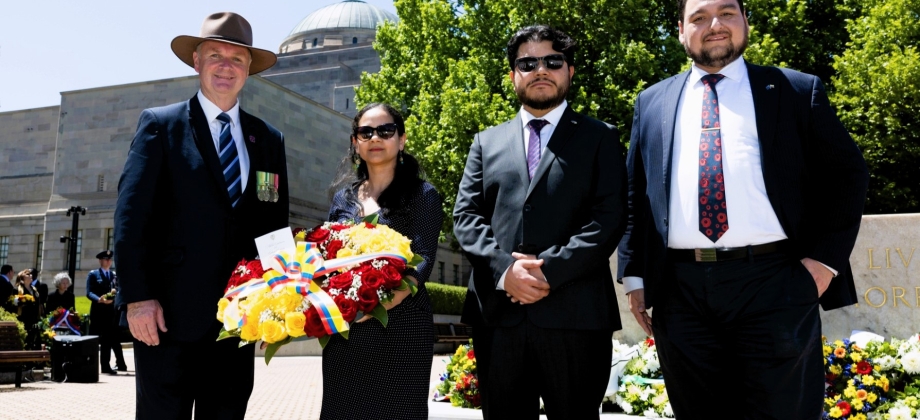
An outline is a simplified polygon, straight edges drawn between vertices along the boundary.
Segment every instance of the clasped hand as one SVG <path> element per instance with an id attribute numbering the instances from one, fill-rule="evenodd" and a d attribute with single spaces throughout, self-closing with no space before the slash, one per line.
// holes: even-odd
<path id="1" fill-rule="evenodd" d="M 550 290 L 550 286 L 546 280 L 541 268 L 544 262 L 542 259 L 537 259 L 535 255 L 523 254 L 514 252 L 512 255 L 516 260 L 506 272 L 504 283 L 504 290 L 513 303 L 528 304 L 534 303 L 548 296 Z"/>

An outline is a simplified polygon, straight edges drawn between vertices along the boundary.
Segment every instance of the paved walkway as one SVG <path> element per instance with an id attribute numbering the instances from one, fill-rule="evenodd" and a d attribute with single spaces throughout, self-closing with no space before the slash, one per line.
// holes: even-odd
<path id="1" fill-rule="evenodd" d="M 12 384 L 0 384 L 0 420 L 65 419 L 84 420 L 107 419 L 132 419 L 134 415 L 134 377 L 133 350 L 125 348 L 125 357 L 128 364 L 128 372 L 116 376 L 100 375 L 98 383 L 59 383 L 48 380 L 39 382 L 25 382 L 19 390 Z M 321 357 L 275 357 L 269 366 L 265 365 L 261 358 L 255 358 L 255 381 L 246 420 L 298 420 L 318 419 L 322 400 Z M 467 419 L 481 419 L 481 411 L 455 408 L 448 403 L 430 402 L 429 407 L 429 419 L 440 420 Z M 434 356 L 432 365 L 431 382 L 433 387 L 447 362 L 449 355 Z M 604 414 L 602 419 L 639 419 L 631 416 Z"/>

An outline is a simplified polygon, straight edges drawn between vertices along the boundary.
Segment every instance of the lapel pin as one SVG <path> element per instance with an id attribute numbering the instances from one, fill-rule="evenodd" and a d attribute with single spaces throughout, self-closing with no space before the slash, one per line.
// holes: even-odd
<path id="1" fill-rule="evenodd" d="M 774 89 L 774 85 L 773 84 L 769 84 L 767 85 L 766 86 L 766 90 L 770 90 Z"/>
<path id="2" fill-rule="evenodd" d="M 256 140 L 254 136 L 252 135 L 251 134 L 248 138 L 250 143 L 255 143 L 255 139 Z"/>
<path id="3" fill-rule="evenodd" d="M 577 125 L 577 121 L 575 120 L 571 120 L 571 123 Z"/>

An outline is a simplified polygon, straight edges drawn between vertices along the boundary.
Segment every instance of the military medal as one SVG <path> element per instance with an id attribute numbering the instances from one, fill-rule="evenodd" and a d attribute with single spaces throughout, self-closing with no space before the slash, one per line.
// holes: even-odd
<path id="1" fill-rule="evenodd" d="M 266 201 L 277 202 L 279 198 L 278 187 L 278 175 L 273 173 L 257 171 L 257 196 L 260 201 Z"/>

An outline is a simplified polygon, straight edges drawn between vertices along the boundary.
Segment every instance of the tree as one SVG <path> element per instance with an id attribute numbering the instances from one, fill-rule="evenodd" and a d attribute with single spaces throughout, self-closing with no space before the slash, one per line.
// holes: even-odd
<path id="1" fill-rule="evenodd" d="M 865 0 L 865 16 L 849 21 L 848 28 L 850 38 L 849 49 L 834 61 L 834 68 L 838 73 L 833 79 L 836 90 L 831 97 L 838 109 L 838 114 L 860 147 L 868 163 L 870 176 L 866 213 L 920 212 L 920 142 L 917 137 L 920 130 L 920 54 L 917 49 L 920 38 L 920 0 Z"/>
<path id="2" fill-rule="evenodd" d="M 674 3 L 654 0 L 530 0 L 525 2 L 505 0 L 397 0 L 395 4 L 400 20 L 399 25 L 387 24 L 378 29 L 375 47 L 381 56 L 381 71 L 375 74 L 364 74 L 357 95 L 357 103 L 388 102 L 404 109 L 409 136 L 408 151 L 419 158 L 431 181 L 444 197 L 444 214 L 451 214 L 471 141 L 475 133 L 512 118 L 519 107 L 509 76 L 510 69 L 505 52 L 506 42 L 517 29 L 534 24 L 547 24 L 567 32 L 579 42 L 579 49 L 574 62 L 576 72 L 568 99 L 573 109 L 618 126 L 624 144 L 629 138 L 633 102 L 640 91 L 665 77 L 678 73 L 686 58 L 676 36 L 676 13 Z M 445 234 L 452 230 L 452 220 L 447 216 L 444 227 Z"/>
<path id="3" fill-rule="evenodd" d="M 845 51 L 848 38 L 846 27 L 847 20 L 860 15 L 862 0 L 747 0 L 744 5 L 748 12 L 751 29 L 749 48 L 744 59 L 757 64 L 787 67 L 818 76 L 823 82 L 828 83 L 834 74 L 833 60 Z"/>

